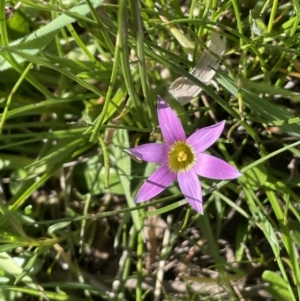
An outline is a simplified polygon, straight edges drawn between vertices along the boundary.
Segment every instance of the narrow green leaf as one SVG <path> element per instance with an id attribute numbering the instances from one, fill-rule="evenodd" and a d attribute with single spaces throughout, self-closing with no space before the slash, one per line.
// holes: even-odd
<path id="1" fill-rule="evenodd" d="M 288 112 L 269 102 L 261 98 L 254 93 L 250 91 L 243 87 L 241 87 L 240 91 L 241 90 L 243 101 L 246 105 L 258 114 L 265 119 L 265 122 L 271 122 L 275 120 L 283 120 L 292 118 L 294 116 Z M 223 72 L 217 71 L 216 77 L 215 77 L 218 82 L 227 90 L 236 97 L 238 96 L 238 88 L 236 83 L 231 79 Z M 300 125 L 296 124 L 282 124 L 281 129 L 291 134 L 298 137 L 300 136 Z"/>
<path id="2" fill-rule="evenodd" d="M 30 260 L 25 261 L 25 258 L 21 257 L 19 257 L 20 260 L 24 261 L 24 264 L 19 265 L 22 266 L 23 269 L 21 273 L 16 277 L 15 284 L 16 284 L 22 280 L 22 279 L 28 275 L 32 276 L 33 272 L 36 273 L 42 266 L 42 260 L 37 257 L 40 255 L 41 255 L 40 249 L 37 249 L 32 255 L 29 259 Z M 15 257 L 14 257 L 15 262 L 18 258 Z M 45 251 L 45 248 L 43 248 L 44 250 L 42 251 Z"/>
<path id="3" fill-rule="evenodd" d="M 35 55 L 53 39 L 57 32 L 59 30 L 65 26 L 77 20 L 74 16 L 78 17 L 86 15 L 90 12 L 89 6 L 83 2 L 75 7 L 74 7 L 68 12 L 73 13 L 73 17 L 68 16 L 67 12 L 63 14 L 48 24 L 34 32 L 28 36 L 17 40 L 9 44 L 9 47 L 16 50 L 21 50 L 28 54 Z M 2 71 L 12 67 L 10 63 L 0 56 L 0 71 Z M 21 63 L 25 61 L 25 58 L 17 54 L 12 54 L 17 63 Z M 90 0 L 91 4 L 95 7 L 99 6 L 104 0 Z M 0 49 L 0 54 L 4 51 Z"/>
<path id="4" fill-rule="evenodd" d="M 70 225 L 70 224 L 69 220 L 68 222 L 61 222 L 54 224 L 49 227 L 47 232 L 48 232 L 50 236 L 55 238 L 56 236 L 55 232 L 57 232 L 59 230 L 64 229 Z"/>
<path id="5" fill-rule="evenodd" d="M 281 276 L 276 273 L 272 271 L 267 270 L 263 272 L 262 276 L 262 280 L 268 283 L 270 285 L 265 288 L 270 294 L 271 294 L 274 299 L 274 300 L 279 301 L 295 300 L 295 297 L 290 293 L 288 289 L 288 285 Z"/>
<path id="6" fill-rule="evenodd" d="M 130 187 L 131 162 L 131 158 L 127 155 L 122 152 L 118 147 L 119 146 L 129 147 L 128 131 L 123 130 L 118 130 L 115 134 L 113 141 L 113 145 L 111 145 L 113 155 L 111 158 L 114 162 L 116 166 L 124 192 L 129 209 L 130 208 L 137 207 L 133 199 Z M 135 210 L 131 212 L 131 216 L 136 229 L 139 232 L 143 229 L 140 221 L 139 212 L 141 210 Z"/>

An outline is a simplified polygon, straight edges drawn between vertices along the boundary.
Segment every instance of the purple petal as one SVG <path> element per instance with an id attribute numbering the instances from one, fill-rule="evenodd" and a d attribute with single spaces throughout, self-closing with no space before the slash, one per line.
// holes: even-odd
<path id="1" fill-rule="evenodd" d="M 176 174 L 171 172 L 170 171 L 167 166 L 161 166 L 147 179 L 141 187 L 136 197 L 135 202 L 138 203 L 144 201 L 150 200 L 151 199 L 168 187 L 175 179 L 176 178 Z"/>
<path id="2" fill-rule="evenodd" d="M 162 164 L 168 160 L 167 156 L 168 154 L 168 146 L 164 144 L 156 143 L 149 143 L 133 148 L 127 150 L 132 153 L 135 156 L 144 161 L 160 164 Z"/>
<path id="3" fill-rule="evenodd" d="M 224 128 L 225 122 L 225 120 L 214 125 L 202 128 L 194 133 L 188 138 L 187 139 L 187 143 L 191 145 L 194 149 L 197 155 L 198 154 L 202 152 L 211 146 L 220 136 Z"/>
<path id="4" fill-rule="evenodd" d="M 163 136 L 167 144 L 172 144 L 176 141 L 184 141 L 186 140 L 186 136 L 184 130 L 180 121 L 176 114 L 173 111 L 164 100 L 159 97 L 158 98 L 158 103 L 157 107 L 159 123 Z"/>
<path id="5" fill-rule="evenodd" d="M 226 162 L 216 157 L 206 154 L 202 153 L 197 155 L 197 161 L 193 169 L 198 175 L 208 178 L 221 180 L 225 180 L 234 179 L 242 175 L 238 170 Z"/>
<path id="6" fill-rule="evenodd" d="M 202 214 L 203 214 L 202 197 L 201 187 L 200 182 L 196 173 L 192 170 L 189 171 L 184 173 L 178 173 L 177 177 L 180 188 L 185 197 L 192 207 L 198 212 Z"/>

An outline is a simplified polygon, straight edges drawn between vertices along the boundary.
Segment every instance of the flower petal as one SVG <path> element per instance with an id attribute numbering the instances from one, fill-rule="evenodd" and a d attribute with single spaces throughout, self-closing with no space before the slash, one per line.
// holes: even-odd
<path id="1" fill-rule="evenodd" d="M 167 161 L 168 157 L 168 146 L 164 144 L 158 143 L 149 143 L 133 148 L 127 150 L 132 153 L 135 156 L 144 161 L 160 164 L 162 164 Z"/>
<path id="2" fill-rule="evenodd" d="M 168 168 L 167 166 L 161 166 L 147 179 L 141 187 L 136 197 L 135 202 L 137 203 L 149 200 L 154 197 L 165 189 L 175 180 L 176 176 L 176 174 L 171 172 Z"/>
<path id="3" fill-rule="evenodd" d="M 186 136 L 184 130 L 180 121 L 176 114 L 174 112 L 164 100 L 158 96 L 158 103 L 157 107 L 159 123 L 163 136 L 167 144 L 172 144 L 176 141 L 184 141 L 186 140 Z"/>
<path id="4" fill-rule="evenodd" d="M 225 120 L 214 125 L 206 127 L 200 129 L 194 133 L 188 138 L 187 139 L 187 143 L 191 145 L 194 149 L 197 155 L 198 154 L 204 151 L 212 145 L 220 136 L 224 128 L 225 122 Z"/>
<path id="5" fill-rule="evenodd" d="M 200 182 L 196 173 L 192 170 L 189 171 L 184 173 L 178 173 L 177 177 L 180 188 L 185 197 L 192 207 L 198 212 L 202 214 L 203 214 L 202 197 L 201 187 Z"/>
<path id="6" fill-rule="evenodd" d="M 238 170 L 226 162 L 216 157 L 206 154 L 202 153 L 197 155 L 197 162 L 193 168 L 194 171 L 199 175 L 208 178 L 221 180 L 225 180 L 234 179 L 242 175 Z"/>

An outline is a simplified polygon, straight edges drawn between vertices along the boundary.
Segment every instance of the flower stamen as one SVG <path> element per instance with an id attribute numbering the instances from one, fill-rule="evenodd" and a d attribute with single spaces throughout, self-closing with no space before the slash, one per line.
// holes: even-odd
<path id="1" fill-rule="evenodd" d="M 182 162 L 186 161 L 188 156 L 187 155 L 184 151 L 180 151 L 178 154 L 178 159 L 177 157 L 178 161 L 178 162 Z"/>
<path id="2" fill-rule="evenodd" d="M 168 154 L 168 161 L 170 170 L 174 172 L 185 172 L 191 168 L 194 165 L 195 161 L 195 155 L 193 150 L 192 147 L 185 142 L 179 141 L 178 143 L 178 141 L 173 144 Z"/>

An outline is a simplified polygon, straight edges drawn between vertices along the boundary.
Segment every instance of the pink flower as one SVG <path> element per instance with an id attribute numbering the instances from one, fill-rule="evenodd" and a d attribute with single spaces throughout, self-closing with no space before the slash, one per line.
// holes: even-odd
<path id="1" fill-rule="evenodd" d="M 137 203 L 149 200 L 153 198 L 164 190 L 177 178 L 181 190 L 186 199 L 195 210 L 203 214 L 202 197 L 201 187 L 198 175 L 208 178 L 220 180 L 225 180 L 234 179 L 242 175 L 240 172 L 226 162 L 216 157 L 203 153 L 207 149 L 219 138 L 225 125 L 225 121 L 198 130 L 187 139 L 183 128 L 179 119 L 176 115 L 164 100 L 158 97 L 158 113 L 159 125 L 166 143 L 150 143 L 133 148 L 129 150 L 134 156 L 148 162 L 156 163 L 161 165 L 144 183 L 141 187 L 135 199 Z"/>

